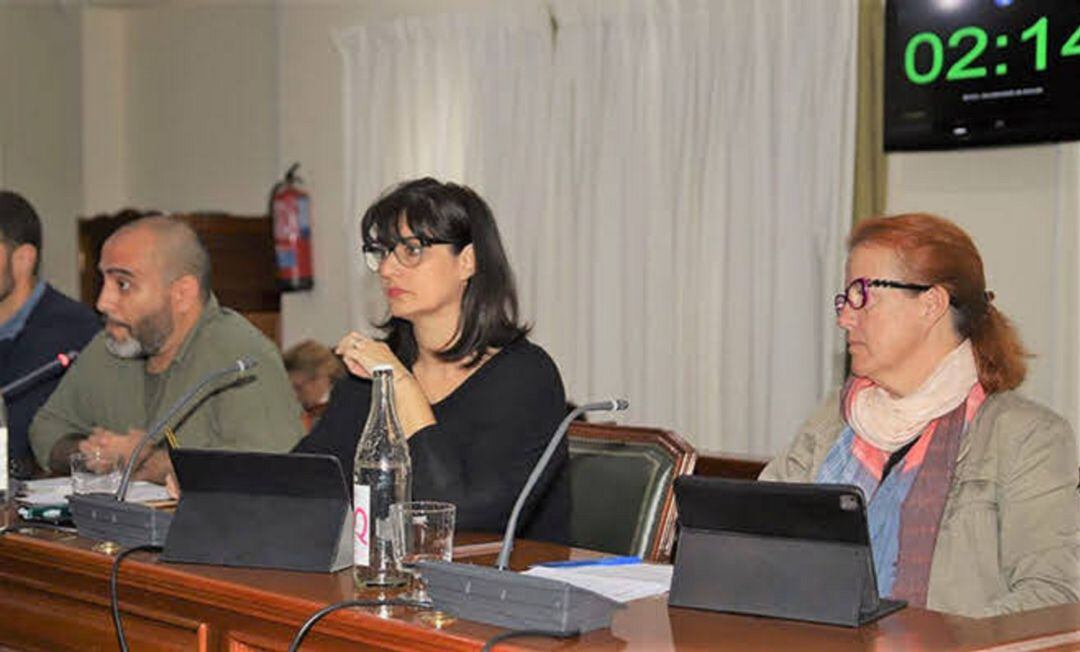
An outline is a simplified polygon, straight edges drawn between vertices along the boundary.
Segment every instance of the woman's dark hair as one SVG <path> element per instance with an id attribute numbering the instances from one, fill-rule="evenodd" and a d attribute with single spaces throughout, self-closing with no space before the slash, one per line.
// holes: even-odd
<path id="1" fill-rule="evenodd" d="M 855 226 L 849 238 L 848 252 L 861 245 L 878 245 L 892 249 L 914 282 L 941 286 L 949 293 L 953 327 L 960 336 L 972 340 L 979 380 L 987 394 L 1016 388 L 1024 380 L 1026 373 L 1025 359 L 1028 355 L 1012 322 L 992 304 L 993 294 L 986 289 L 983 262 L 973 241 L 961 228 L 949 221 L 934 215 L 915 213 L 864 220 Z"/>
<path id="2" fill-rule="evenodd" d="M 402 220 L 416 236 L 450 243 L 456 255 L 471 243 L 475 257 L 475 272 L 468 280 L 462 300 L 457 336 L 449 346 L 437 355 L 446 362 L 464 360 L 467 367 L 477 365 L 489 348 L 501 348 L 528 333 L 529 327 L 518 323 L 518 306 L 514 280 L 491 209 L 479 195 L 466 186 L 440 182 L 428 177 L 404 182 L 385 192 L 362 216 L 361 229 L 364 244 L 392 248 L 401 238 Z M 376 325 L 385 332 L 385 342 L 406 366 L 411 367 L 417 358 L 418 350 L 411 322 L 391 316 L 387 321 Z"/>

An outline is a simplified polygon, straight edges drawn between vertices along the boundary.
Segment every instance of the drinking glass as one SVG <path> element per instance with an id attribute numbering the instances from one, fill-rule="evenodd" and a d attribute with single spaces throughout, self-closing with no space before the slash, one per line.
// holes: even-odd
<path id="1" fill-rule="evenodd" d="M 412 576 L 412 599 L 424 602 L 431 601 L 416 566 L 418 562 L 424 560 L 438 560 L 451 561 L 456 508 L 452 503 L 433 501 L 415 501 L 391 504 L 389 517 L 391 528 L 393 557 L 400 569 Z"/>
<path id="2" fill-rule="evenodd" d="M 71 473 L 72 493 L 77 494 L 100 493 L 114 493 L 118 490 L 123 472 L 123 460 L 120 456 L 100 451 L 95 451 L 90 453 L 78 452 L 71 454 L 69 459 Z"/>

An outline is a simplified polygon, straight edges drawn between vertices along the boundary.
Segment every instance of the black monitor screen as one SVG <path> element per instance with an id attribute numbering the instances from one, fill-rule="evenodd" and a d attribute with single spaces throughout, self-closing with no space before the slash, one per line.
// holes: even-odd
<path id="1" fill-rule="evenodd" d="M 953 148 L 1014 143 L 1049 142 L 1080 139 L 1080 0 L 886 0 L 885 97 L 885 149 L 891 151 Z"/>

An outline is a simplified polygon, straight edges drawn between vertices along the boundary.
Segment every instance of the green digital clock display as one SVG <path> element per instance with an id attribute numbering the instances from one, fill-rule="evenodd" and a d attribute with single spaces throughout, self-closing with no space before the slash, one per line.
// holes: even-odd
<path id="1" fill-rule="evenodd" d="M 886 150 L 942 148 L 1080 139 L 1080 0 L 886 0 L 885 105 Z"/>
<path id="2" fill-rule="evenodd" d="M 945 69 L 946 49 L 959 54 L 945 72 L 945 81 L 954 81 L 987 77 L 992 72 L 984 62 L 993 58 L 993 51 L 988 53 L 992 36 L 983 27 L 968 25 L 959 28 L 949 34 L 946 39 L 933 32 L 926 31 L 913 35 L 907 42 L 904 52 L 904 73 L 913 84 L 928 84 L 937 81 Z M 1032 70 L 1039 72 L 1046 71 L 1051 54 L 1063 58 L 1080 55 L 1080 16 L 1071 34 L 1058 50 L 1052 51 L 1049 44 L 1049 17 L 1042 16 L 1020 33 L 1018 42 L 1028 48 Z M 1010 46 L 1010 36 L 1006 34 L 996 34 L 993 39 L 995 49 L 1004 50 Z M 1002 76 L 1008 74 L 1008 63 L 1001 62 L 993 65 L 992 74 Z M 919 64 L 920 53 L 928 63 Z"/>

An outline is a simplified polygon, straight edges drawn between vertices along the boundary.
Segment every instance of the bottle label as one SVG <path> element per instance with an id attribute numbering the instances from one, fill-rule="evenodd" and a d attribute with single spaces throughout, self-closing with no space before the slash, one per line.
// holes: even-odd
<path id="1" fill-rule="evenodd" d="M 358 566 L 370 566 L 371 537 L 372 531 L 370 520 L 370 487 L 366 485 L 354 484 L 354 564 Z"/>
<path id="2" fill-rule="evenodd" d="M 8 430 L 6 426 L 0 426 L 0 496 L 7 497 L 9 490 L 9 471 L 10 469 L 8 457 Z"/>

